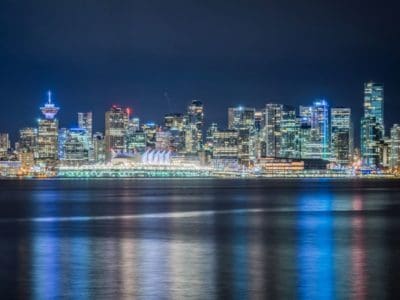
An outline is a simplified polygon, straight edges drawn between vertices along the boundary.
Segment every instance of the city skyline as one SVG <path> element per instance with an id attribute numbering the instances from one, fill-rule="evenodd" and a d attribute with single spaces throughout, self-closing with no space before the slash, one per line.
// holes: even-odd
<path id="1" fill-rule="evenodd" d="M 67 127 L 74 125 L 67 122 L 75 116 L 75 110 L 86 111 L 93 110 L 97 129 L 101 129 L 96 120 L 113 103 L 133 107 L 144 120 L 162 119 L 164 112 L 175 111 L 184 106 L 192 99 L 199 99 L 214 109 L 208 111 L 206 123 L 226 121 L 225 107 L 241 105 L 261 108 L 266 102 L 287 104 L 297 107 L 316 98 L 326 98 L 332 105 L 351 107 L 356 124 L 363 114 L 361 85 L 368 80 L 385 83 L 386 117 L 389 124 L 397 122 L 395 112 L 400 110 L 397 89 L 400 75 L 397 70 L 400 48 L 397 20 L 398 3 L 390 2 L 379 6 L 368 0 L 361 5 L 355 2 L 337 3 L 311 3 L 307 5 L 277 1 L 254 1 L 250 4 L 217 2 L 207 3 L 172 1 L 161 4 L 120 2 L 99 4 L 95 1 L 87 0 L 79 5 L 69 2 L 60 7 L 53 1 L 44 0 L 34 3 L 2 2 L 0 9 L 0 20 L 7 33 L 2 35 L 0 50 L 0 80 L 1 100 L 12 111 L 17 111 L 21 117 L 16 118 L 2 110 L 0 114 L 0 128 L 9 131 L 33 122 L 31 114 L 41 103 L 44 90 L 53 89 L 55 101 L 64 109 L 59 121 Z"/>

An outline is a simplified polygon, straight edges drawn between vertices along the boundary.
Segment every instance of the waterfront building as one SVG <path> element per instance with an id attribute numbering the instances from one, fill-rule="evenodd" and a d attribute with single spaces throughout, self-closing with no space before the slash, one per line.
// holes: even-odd
<path id="1" fill-rule="evenodd" d="M 239 137 L 239 133 L 235 130 L 229 129 L 227 130 L 218 130 L 213 133 L 213 159 L 238 159 Z"/>
<path id="2" fill-rule="evenodd" d="M 160 129 L 161 130 L 157 130 L 156 135 L 156 144 L 155 149 L 160 150 L 168 150 L 170 149 L 170 145 L 171 135 L 170 131 L 164 131 Z"/>
<path id="3" fill-rule="evenodd" d="M 377 122 L 375 117 L 369 116 L 371 117 L 366 117 L 362 118 L 361 123 L 361 151 L 362 163 L 366 166 L 374 168 L 378 168 L 380 166 L 379 153 L 379 144 L 383 137 L 382 127 L 380 123 Z"/>
<path id="4" fill-rule="evenodd" d="M 303 129 L 302 144 L 301 146 L 302 150 L 302 158 L 317 159 L 324 159 L 326 160 L 330 158 L 329 147 L 330 143 L 329 134 L 329 107 L 326 100 L 315 100 L 312 106 L 300 106 L 300 115 Z M 310 130 L 307 133 L 306 130 Z"/>
<path id="5" fill-rule="evenodd" d="M 391 143 L 390 139 L 386 138 L 384 138 L 379 141 L 378 145 L 379 159 L 380 167 L 384 168 L 388 168 L 390 167 L 391 151 Z"/>
<path id="6" fill-rule="evenodd" d="M 9 148 L 10 150 L 10 145 L 9 134 L 7 133 L 0 133 L 0 160 L 4 160 L 7 159 L 8 153 Z"/>
<path id="7" fill-rule="evenodd" d="M 376 168 L 381 165 L 379 158 L 379 144 L 385 133 L 384 126 L 384 88 L 383 84 L 371 82 L 364 83 L 364 115 L 361 121 L 361 153 L 363 164 L 369 167 Z"/>
<path id="8" fill-rule="evenodd" d="M 140 130 L 134 130 L 134 128 L 130 128 L 127 132 L 126 141 L 126 148 L 128 153 L 143 153 L 146 149 L 146 135 L 144 131 Z"/>
<path id="9" fill-rule="evenodd" d="M 280 146 L 279 157 L 284 158 L 300 158 L 300 121 L 296 114 L 296 110 L 289 106 L 284 106 L 282 112 L 282 116 L 280 122 Z"/>
<path id="10" fill-rule="evenodd" d="M 261 132 L 265 125 L 265 111 L 261 110 L 256 110 L 254 114 L 254 119 L 255 129 L 257 133 Z"/>
<path id="11" fill-rule="evenodd" d="M 251 108 L 239 106 L 240 107 L 228 108 L 228 128 L 230 129 L 237 130 L 241 128 L 247 128 L 254 129 L 255 127 L 255 108 Z"/>
<path id="12" fill-rule="evenodd" d="M 67 128 L 60 128 L 58 131 L 58 158 L 59 160 L 63 160 L 65 158 L 64 153 L 64 145 L 68 137 L 69 131 Z"/>
<path id="13" fill-rule="evenodd" d="M 266 157 L 277 157 L 280 155 L 281 147 L 281 125 L 283 109 L 283 105 L 279 104 L 271 103 L 267 103 L 265 110 L 265 131 L 266 153 Z"/>
<path id="14" fill-rule="evenodd" d="M 146 136 L 146 147 L 154 149 L 156 146 L 156 133 L 158 129 L 158 125 L 153 122 L 149 122 L 142 125 L 142 129 Z"/>
<path id="15" fill-rule="evenodd" d="M 400 125 L 398 124 L 394 124 L 390 131 L 391 152 L 390 159 L 390 167 L 394 169 L 399 169 L 400 165 Z"/>
<path id="16" fill-rule="evenodd" d="M 171 147 L 174 152 L 182 153 L 186 153 L 186 148 L 185 129 L 188 124 L 188 117 L 180 113 L 175 113 L 173 114 L 166 114 L 164 117 L 164 126 L 166 130 L 170 132 L 171 136 L 170 135 L 171 140 L 170 143 Z M 197 133 L 193 133 L 196 135 L 197 137 Z"/>
<path id="17" fill-rule="evenodd" d="M 103 134 L 100 132 L 96 132 L 93 136 L 93 158 L 95 163 L 103 163 L 107 160 L 106 159 L 105 142 Z"/>
<path id="18" fill-rule="evenodd" d="M 28 127 L 19 130 L 19 150 L 25 152 L 30 152 L 34 153 L 36 149 L 37 143 L 37 136 L 38 132 L 37 128 Z"/>
<path id="19" fill-rule="evenodd" d="M 125 142 L 126 130 L 128 125 L 129 117 L 128 111 L 121 108 L 120 106 L 113 105 L 110 110 L 106 112 L 105 117 L 105 136 L 106 156 L 106 160 L 109 161 L 111 160 L 113 153 L 121 153 L 125 151 Z"/>
<path id="20" fill-rule="evenodd" d="M 89 161 L 89 151 L 91 143 L 89 139 L 87 134 L 86 129 L 80 128 L 72 128 L 68 130 L 67 137 L 63 145 L 63 157 L 61 160 L 62 165 L 77 166 L 87 164 Z"/>
<path id="21" fill-rule="evenodd" d="M 353 133 L 351 117 L 351 108 L 332 108 L 331 111 L 331 160 L 335 163 L 341 165 L 347 165 L 352 162 L 353 146 Z"/>
<path id="22" fill-rule="evenodd" d="M 93 121 L 92 112 L 78 112 L 78 127 L 84 129 L 85 129 L 86 133 L 89 138 L 91 138 L 93 133 Z"/>
<path id="23" fill-rule="evenodd" d="M 187 123 L 185 129 L 185 149 L 187 154 L 196 154 L 203 149 L 203 137 L 204 115 L 204 108 L 202 102 L 194 99 L 188 107 L 187 112 Z"/>
<path id="24" fill-rule="evenodd" d="M 42 107 L 40 109 L 46 119 L 39 119 L 38 123 L 37 153 L 37 163 L 45 165 L 51 167 L 55 166 L 58 160 L 58 121 L 55 117 L 59 110 L 59 107 L 56 107 L 52 102 L 51 96 L 51 92 L 48 92 L 48 102 Z"/>

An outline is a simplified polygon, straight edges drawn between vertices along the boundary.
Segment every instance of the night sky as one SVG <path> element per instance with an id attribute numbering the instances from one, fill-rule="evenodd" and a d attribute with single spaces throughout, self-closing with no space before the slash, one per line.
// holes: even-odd
<path id="1" fill-rule="evenodd" d="M 204 102 L 207 123 L 215 121 L 225 127 L 228 106 L 243 105 L 263 108 L 268 101 L 291 105 L 310 104 L 315 98 L 325 97 L 332 106 L 349 106 L 354 110 L 356 130 L 358 131 L 363 99 L 363 81 L 372 80 L 385 83 L 386 128 L 400 121 L 400 36 L 399 5 L 394 1 L 203 1 L 132 1 L 37 0 L 33 1 L 1 0 L 0 5 L 0 94 L 2 106 L 0 113 L 0 132 L 10 132 L 15 139 L 18 128 L 36 125 L 36 119 L 42 115 L 38 108 L 46 99 L 46 90 L 52 89 L 55 103 L 61 107 L 58 117 L 62 126 L 68 127 L 76 125 L 76 112 L 92 110 L 94 114 L 95 129 L 103 130 L 104 112 L 113 104 L 131 106 L 142 121 L 161 121 L 164 114 L 170 111 L 183 111 L 191 99 L 198 99 Z M 170 106 L 165 97 L 165 92 L 170 97 Z"/>

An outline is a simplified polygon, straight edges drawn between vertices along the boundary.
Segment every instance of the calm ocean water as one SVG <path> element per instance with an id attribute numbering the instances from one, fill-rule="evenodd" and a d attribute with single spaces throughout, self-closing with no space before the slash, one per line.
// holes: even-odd
<path id="1" fill-rule="evenodd" d="M 390 180 L 203 180 L 90 180 L 0 181 L 0 294 L 3 299 L 21 298 L 46 299 L 70 298 L 77 299 L 116 299 L 120 298 L 161 299 L 213 299 L 217 298 L 256 299 L 378 299 L 400 297 L 400 181 Z"/>

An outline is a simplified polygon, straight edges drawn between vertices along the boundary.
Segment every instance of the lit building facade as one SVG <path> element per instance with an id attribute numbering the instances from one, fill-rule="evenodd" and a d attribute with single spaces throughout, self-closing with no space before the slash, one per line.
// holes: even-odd
<path id="1" fill-rule="evenodd" d="M 27 127 L 28 128 L 24 128 L 19 131 L 19 145 L 20 151 L 26 152 L 30 152 L 34 153 L 36 149 L 37 145 L 37 136 L 38 132 L 37 128 Z"/>
<path id="2" fill-rule="evenodd" d="M 10 147 L 9 134 L 7 133 L 0 133 L 0 159 L 6 159 L 7 157 L 8 151 Z"/>
<path id="3" fill-rule="evenodd" d="M 64 155 L 61 161 L 62 165 L 77 166 L 89 163 L 89 151 L 91 143 L 88 137 L 86 129 L 80 128 L 72 128 L 68 130 L 67 138 L 63 144 L 63 151 Z"/>
<path id="4" fill-rule="evenodd" d="M 391 152 L 390 155 L 390 167 L 394 169 L 398 169 L 400 166 L 400 125 L 398 124 L 394 124 L 390 131 Z"/>
<path id="5" fill-rule="evenodd" d="M 188 107 L 187 112 L 187 122 L 185 130 L 185 146 L 187 154 L 196 154 L 203 149 L 203 137 L 204 115 L 204 110 L 203 103 L 197 100 L 193 100 Z"/>
<path id="6" fill-rule="evenodd" d="M 351 117 L 351 108 L 331 108 L 331 160 L 335 163 L 341 165 L 347 165 L 351 163 L 353 151 L 353 131 Z"/>
<path id="7" fill-rule="evenodd" d="M 363 164 L 369 167 L 375 168 L 379 167 L 381 163 L 379 160 L 379 144 L 384 135 L 384 88 L 383 84 L 371 82 L 364 83 L 364 116 L 361 121 L 361 153 Z"/>
<path id="8" fill-rule="evenodd" d="M 265 112 L 265 131 L 266 153 L 266 157 L 279 157 L 281 152 L 281 125 L 283 110 L 283 105 L 279 104 L 270 103 L 266 105 Z"/>
<path id="9" fill-rule="evenodd" d="M 281 139 L 280 144 L 280 148 L 279 157 L 284 158 L 300 158 L 300 121 L 296 114 L 296 110 L 292 107 L 284 106 L 282 113 L 282 118 L 280 122 L 280 132 L 281 130 L 280 139 Z"/>
<path id="10" fill-rule="evenodd" d="M 129 116 L 128 112 L 120 107 L 113 105 L 110 110 L 106 112 L 105 117 L 105 136 L 106 156 L 106 160 L 110 161 L 114 153 L 120 153 L 125 151 L 125 140 L 127 125 L 128 127 Z"/>
<path id="11" fill-rule="evenodd" d="M 93 146 L 93 158 L 95 163 L 104 163 L 106 160 L 105 141 L 104 136 L 101 132 L 96 132 L 93 136 L 92 142 Z"/>
<path id="12" fill-rule="evenodd" d="M 37 152 L 37 163 L 49 166 L 55 166 L 58 160 L 58 121 L 55 117 L 59 110 L 52 102 L 51 95 L 51 91 L 48 94 L 48 102 L 44 106 L 40 108 L 45 118 L 46 119 L 39 119 L 38 123 Z"/>
<path id="13" fill-rule="evenodd" d="M 322 159 L 326 160 L 330 159 L 330 155 L 329 148 L 330 144 L 329 131 L 329 108 L 328 104 L 326 100 L 316 100 L 313 104 L 313 106 L 300 106 L 300 116 L 303 123 L 308 123 L 310 127 L 309 128 L 310 131 L 305 135 L 303 136 L 304 138 L 302 142 L 302 158 L 317 159 Z M 303 129 L 307 128 L 305 125 Z"/>
<path id="14" fill-rule="evenodd" d="M 213 133 L 213 138 L 214 142 L 213 147 L 213 158 L 218 159 L 237 159 L 239 151 L 239 135 L 238 131 L 229 129 L 230 130 L 218 130 Z"/>

